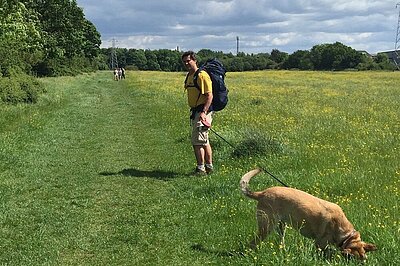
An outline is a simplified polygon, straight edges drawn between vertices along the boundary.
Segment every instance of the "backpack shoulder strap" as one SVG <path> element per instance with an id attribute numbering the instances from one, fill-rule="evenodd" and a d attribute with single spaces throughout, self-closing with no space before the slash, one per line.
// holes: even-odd
<path id="1" fill-rule="evenodd" d="M 188 72 L 184 81 L 184 85 L 185 89 L 188 87 L 186 86 L 189 74 Z"/>
<path id="2" fill-rule="evenodd" d="M 193 82 L 194 80 L 194 86 L 199 89 L 199 87 L 197 83 L 197 79 L 199 71 L 200 70 L 197 70 L 194 75 Z M 184 81 L 184 86 L 185 88 L 188 86 L 186 86 L 189 75 L 189 73 L 187 73 Z"/>
<path id="3" fill-rule="evenodd" d="M 200 88 L 197 81 L 198 80 L 198 76 L 201 70 L 202 72 L 203 68 L 201 66 L 195 73 L 193 79 L 194 85 L 200 92 Z"/>

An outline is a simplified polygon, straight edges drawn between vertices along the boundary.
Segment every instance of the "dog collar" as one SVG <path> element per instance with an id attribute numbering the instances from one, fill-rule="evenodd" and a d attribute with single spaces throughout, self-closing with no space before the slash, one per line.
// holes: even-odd
<path id="1" fill-rule="evenodd" d="M 340 247 L 343 249 L 345 248 L 353 236 L 354 236 L 357 231 L 353 229 L 353 231 L 348 234 L 343 240 L 339 246 Z"/>

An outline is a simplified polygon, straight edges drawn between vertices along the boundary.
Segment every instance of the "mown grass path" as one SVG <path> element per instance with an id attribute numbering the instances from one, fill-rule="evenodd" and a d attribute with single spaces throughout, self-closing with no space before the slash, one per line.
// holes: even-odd
<path id="1" fill-rule="evenodd" d="M 164 162 L 150 154 L 157 150 L 158 127 L 134 90 L 130 90 L 127 81 L 111 82 L 107 74 L 82 76 L 77 78 L 46 79 L 49 92 L 38 106 L 14 107 L 7 107 L 14 119 L 5 119 L 1 132 L 1 177 L 2 222 L 1 233 L 1 262 L 17 265 L 62 264 L 130 264 L 133 256 L 137 258 L 145 242 L 138 246 L 142 238 L 151 242 L 159 242 L 150 238 L 146 231 L 150 229 L 148 223 L 162 223 L 163 218 L 157 219 L 149 209 L 163 209 L 172 202 L 168 183 L 162 181 L 162 177 L 172 177 L 174 173 L 158 171 L 155 167 Z M 157 192 L 153 196 L 148 190 Z M 147 166 L 142 167 L 144 161 Z"/>
<path id="2" fill-rule="evenodd" d="M 229 109 L 216 116 L 214 128 L 235 144 L 246 127 L 258 130 L 280 141 L 284 148 L 282 154 L 239 158 L 231 158 L 231 148 L 213 135 L 217 173 L 203 178 L 187 176 L 193 167 L 193 154 L 189 143 L 186 100 L 182 87 L 184 73 L 129 72 L 126 80 L 115 82 L 107 71 L 72 77 L 43 79 L 48 91 L 36 105 L 0 106 L 0 265 L 262 265 L 288 263 L 292 265 L 347 265 L 340 257 L 328 262 L 316 255 L 311 242 L 289 231 L 286 251 L 279 247 L 276 237 L 272 235 L 260 252 L 247 251 L 244 256 L 234 252 L 244 246 L 255 231 L 254 202 L 244 198 L 238 190 L 238 180 L 243 173 L 261 163 L 288 183 L 343 206 L 368 240 L 382 247 L 380 252 L 371 256 L 371 264 L 395 265 L 399 237 L 398 190 L 400 171 L 398 160 L 399 139 L 398 108 L 397 77 L 390 74 L 383 87 L 378 86 L 377 74 L 354 77 L 349 74 L 281 72 L 231 73 L 230 80 L 233 89 Z M 253 182 L 254 189 L 276 184 L 267 176 Z"/>

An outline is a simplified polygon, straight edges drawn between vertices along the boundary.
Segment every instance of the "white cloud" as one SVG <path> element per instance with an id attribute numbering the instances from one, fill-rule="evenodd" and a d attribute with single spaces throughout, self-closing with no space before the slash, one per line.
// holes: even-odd
<path id="1" fill-rule="evenodd" d="M 296 40 L 296 34 L 292 33 L 283 33 L 285 34 L 280 34 L 279 36 L 274 38 L 271 40 L 271 44 L 275 46 L 281 46 L 286 45 Z"/>
<path id="2" fill-rule="evenodd" d="M 204 48 L 227 52 L 236 52 L 236 36 L 240 36 L 240 43 L 241 51 L 248 53 L 269 52 L 273 49 L 289 52 L 311 49 L 313 45 L 339 41 L 356 49 L 374 52 L 390 50 L 394 45 L 399 9 L 395 8 L 395 1 L 389 0 L 339 0 L 333 1 L 329 0 L 251 0 L 206 0 L 198 1 L 176 0 L 77 0 L 78 4 L 83 8 L 87 18 L 93 22 L 102 35 L 103 47 L 110 47 L 112 37 L 118 39 L 118 47 L 150 49 L 175 49 L 178 45 L 182 49 L 198 50 Z"/>
<path id="3" fill-rule="evenodd" d="M 182 25 L 179 23 L 176 24 L 176 25 L 168 27 L 171 29 L 174 30 L 183 30 L 187 28 L 187 26 Z"/>

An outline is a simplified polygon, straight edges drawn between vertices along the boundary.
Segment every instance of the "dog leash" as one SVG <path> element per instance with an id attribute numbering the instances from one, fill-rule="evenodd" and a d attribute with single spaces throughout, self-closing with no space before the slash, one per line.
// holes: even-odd
<path id="1" fill-rule="evenodd" d="M 264 168 L 260 167 L 261 170 L 265 172 L 277 181 L 282 185 L 286 187 L 290 187 L 287 185 L 271 173 Z"/>
<path id="2" fill-rule="evenodd" d="M 269 171 L 262 167 L 260 167 L 261 170 L 269 175 L 274 179 L 280 183 L 282 185 L 286 187 L 290 187 L 287 185 L 278 178 L 271 173 Z M 236 149 L 236 147 L 229 142 L 223 137 L 213 129 L 211 128 L 213 127 L 209 127 L 210 130 L 220 138 L 224 141 L 230 146 L 234 149 Z"/>

